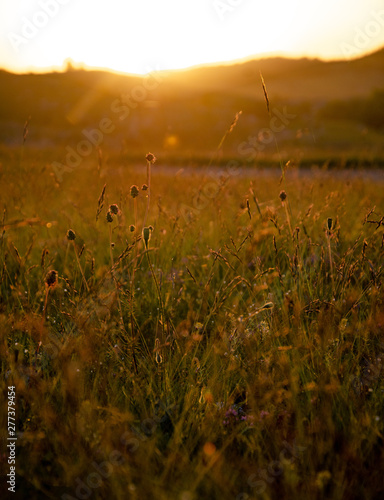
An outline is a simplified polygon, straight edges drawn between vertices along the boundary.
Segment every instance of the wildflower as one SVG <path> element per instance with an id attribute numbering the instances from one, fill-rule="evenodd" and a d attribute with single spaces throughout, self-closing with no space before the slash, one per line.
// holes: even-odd
<path id="1" fill-rule="evenodd" d="M 139 189 L 137 185 L 132 185 L 130 189 L 130 193 L 132 197 L 132 198 L 136 198 L 139 194 Z"/>
<path id="2" fill-rule="evenodd" d="M 286 192 L 284 191 L 286 190 L 282 190 L 279 195 L 280 198 L 283 203 L 286 200 L 287 196 Z"/>
<path id="3" fill-rule="evenodd" d="M 119 212 L 119 208 L 117 204 L 112 204 L 109 206 L 109 210 L 112 214 L 117 215 Z"/>
<path id="4" fill-rule="evenodd" d="M 271 414 L 267 411 L 263 410 L 261 410 L 259 416 L 259 421 L 261 421 L 270 415 Z"/>
<path id="5" fill-rule="evenodd" d="M 146 156 L 146 160 L 151 163 L 155 163 L 156 159 L 156 158 L 152 153 L 148 153 Z"/>
<path id="6" fill-rule="evenodd" d="M 148 185 L 147 184 L 143 184 L 141 188 L 143 191 L 149 190 L 148 189 Z"/>
<path id="7" fill-rule="evenodd" d="M 240 405 L 234 404 L 226 411 L 225 416 L 223 421 L 223 425 L 226 426 L 234 425 L 240 422 L 247 422 L 250 420 L 248 415 L 245 412 L 242 406 Z"/>
<path id="8" fill-rule="evenodd" d="M 76 236 L 75 232 L 71 229 L 68 230 L 66 235 L 68 240 L 75 240 Z"/>
<path id="9" fill-rule="evenodd" d="M 130 232 L 134 232 L 136 228 L 135 229 L 135 225 L 130 225 L 129 228 Z"/>
<path id="10" fill-rule="evenodd" d="M 108 211 L 106 215 L 106 219 L 108 223 L 114 222 L 113 221 L 113 216 L 112 212 Z"/>

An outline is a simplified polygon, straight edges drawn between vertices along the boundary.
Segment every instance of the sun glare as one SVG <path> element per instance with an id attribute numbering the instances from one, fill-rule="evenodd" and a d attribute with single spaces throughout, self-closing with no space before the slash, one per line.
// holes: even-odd
<path id="1" fill-rule="evenodd" d="M 345 0 L 336 3 L 331 0 L 307 2 L 303 0 L 276 0 L 269 2 L 245 0 L 196 0 L 192 3 L 178 0 L 130 2 L 111 0 L 107 3 L 100 2 L 65 0 L 40 0 L 36 3 L 24 2 L 12 3 L 7 0 L 8 6 L 0 5 L 0 14 L 4 22 L 0 30 L 7 42 L 0 53 L 0 64 L 13 69 L 26 68 L 40 70 L 58 67 L 68 58 L 85 67 L 104 68 L 124 72 L 142 74 L 161 69 L 179 69 L 197 65 L 228 62 L 257 56 L 274 54 L 298 56 L 308 55 L 328 58 L 340 54 L 342 43 L 353 43 L 357 27 L 370 29 L 369 36 L 363 34 L 367 40 L 361 51 L 372 50 L 384 42 L 384 29 L 374 34 L 372 24 L 382 27 L 380 1 L 371 0 L 370 6 L 377 6 L 376 10 L 370 7 L 352 6 Z"/>

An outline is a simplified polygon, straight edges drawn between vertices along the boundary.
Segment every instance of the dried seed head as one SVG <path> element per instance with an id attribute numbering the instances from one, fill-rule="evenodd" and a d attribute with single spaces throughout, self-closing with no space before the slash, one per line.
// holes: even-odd
<path id="1" fill-rule="evenodd" d="M 328 218 L 327 221 L 327 225 L 329 232 L 332 228 L 332 224 L 333 222 L 332 218 Z"/>
<path id="2" fill-rule="evenodd" d="M 286 190 L 282 190 L 279 195 L 280 198 L 283 203 L 286 200 L 287 196 L 286 192 L 284 191 Z"/>
<path id="3" fill-rule="evenodd" d="M 146 160 L 151 163 L 155 163 L 156 159 L 156 158 L 152 153 L 148 153 L 146 156 Z"/>
<path id="4" fill-rule="evenodd" d="M 150 240 L 151 236 L 151 229 L 148 227 L 144 227 L 143 230 L 142 235 L 144 242 L 146 248 L 148 248 L 148 244 Z"/>
<path id="5" fill-rule="evenodd" d="M 149 189 L 148 188 L 147 184 L 143 184 L 141 188 L 144 192 L 145 191 Z"/>
<path id="6" fill-rule="evenodd" d="M 134 225 L 130 225 L 129 230 L 130 228 L 130 232 L 134 232 L 135 230 L 136 229 Z"/>
<path id="7" fill-rule="evenodd" d="M 109 210 L 106 215 L 106 219 L 108 223 L 114 222 L 113 221 L 113 215 Z"/>
<path id="8" fill-rule="evenodd" d="M 119 208 L 117 204 L 111 204 L 109 207 L 109 211 L 113 214 L 117 215 L 119 212 Z"/>
<path id="9" fill-rule="evenodd" d="M 68 240 L 75 240 L 76 236 L 75 232 L 71 229 L 68 230 L 66 235 Z"/>
<path id="10" fill-rule="evenodd" d="M 46 286 L 49 287 L 54 287 L 57 285 L 58 281 L 58 272 L 55 270 L 50 270 L 46 275 L 45 280 Z"/>
<path id="11" fill-rule="evenodd" d="M 136 198 L 139 194 L 139 189 L 137 185 L 132 185 L 130 189 L 130 193 L 132 197 L 132 198 Z"/>

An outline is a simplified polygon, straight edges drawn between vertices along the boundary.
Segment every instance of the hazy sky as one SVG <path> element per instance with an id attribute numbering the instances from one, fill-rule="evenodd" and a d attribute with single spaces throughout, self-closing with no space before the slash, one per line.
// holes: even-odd
<path id="1" fill-rule="evenodd" d="M 157 69 L 182 68 L 200 64 L 227 61 L 254 56 L 273 54 L 329 58 L 352 58 L 384 46 L 384 0 L 118 0 L 0 0 L 0 67 L 16 71 L 48 69 L 52 66 L 60 67 L 67 57 L 91 67 L 102 67 L 132 73 L 144 73 Z"/>

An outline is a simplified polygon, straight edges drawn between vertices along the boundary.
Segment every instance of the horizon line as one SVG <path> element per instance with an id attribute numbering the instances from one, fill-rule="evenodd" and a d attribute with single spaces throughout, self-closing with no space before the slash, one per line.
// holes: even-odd
<path id="1" fill-rule="evenodd" d="M 209 68 L 239 65 L 254 61 L 259 61 L 277 59 L 282 59 L 294 61 L 304 60 L 324 62 L 324 63 L 339 62 L 350 62 L 365 58 L 384 51 L 384 45 L 379 48 L 365 52 L 350 58 L 326 58 L 316 55 L 305 55 L 299 56 L 291 55 L 281 51 L 259 54 L 231 60 L 229 61 L 222 61 L 192 65 L 184 68 L 155 69 L 146 73 L 135 73 L 118 70 L 112 68 L 99 66 L 90 66 L 83 62 L 78 62 L 74 61 L 70 58 L 65 59 L 61 66 L 53 66 L 38 68 L 32 66 L 27 69 L 21 70 L 0 67 L 0 71 L 16 75 L 21 75 L 61 73 L 66 73 L 78 71 L 97 72 L 97 71 L 134 77 L 141 77 L 152 72 L 165 73 L 179 73 L 204 68 Z"/>

